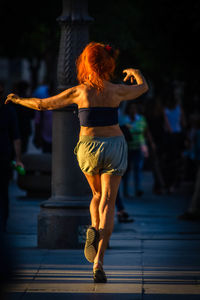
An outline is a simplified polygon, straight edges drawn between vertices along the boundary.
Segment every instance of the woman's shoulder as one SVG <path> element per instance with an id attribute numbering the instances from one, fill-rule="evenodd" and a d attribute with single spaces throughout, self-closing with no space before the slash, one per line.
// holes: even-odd
<path id="1" fill-rule="evenodd" d="M 81 98 L 79 101 L 79 105 L 81 100 L 81 106 L 87 105 L 88 106 L 104 106 L 108 107 L 119 106 L 119 102 L 116 96 L 115 89 L 116 91 L 116 84 L 110 83 L 112 82 L 105 81 L 103 90 L 98 91 L 95 87 L 92 87 L 87 84 L 82 84 L 77 86 L 76 88 L 79 92 L 81 94 Z"/>

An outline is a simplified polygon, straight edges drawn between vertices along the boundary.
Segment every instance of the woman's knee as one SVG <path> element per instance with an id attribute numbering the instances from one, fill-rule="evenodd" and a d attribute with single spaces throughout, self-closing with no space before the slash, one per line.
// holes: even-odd
<path id="1" fill-rule="evenodd" d="M 91 204 L 95 204 L 99 205 L 100 203 L 101 197 L 101 193 L 96 192 L 98 193 L 93 193 L 93 197 L 91 203 Z"/>

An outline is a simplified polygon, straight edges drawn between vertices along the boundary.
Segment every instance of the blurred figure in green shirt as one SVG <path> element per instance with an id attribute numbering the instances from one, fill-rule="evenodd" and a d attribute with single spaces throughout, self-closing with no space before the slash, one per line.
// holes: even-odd
<path id="1" fill-rule="evenodd" d="M 132 138 L 128 143 L 128 167 L 126 172 L 124 176 L 124 193 L 125 197 L 129 197 L 128 188 L 129 176 L 129 172 L 133 169 L 133 178 L 134 184 L 135 196 L 142 196 L 143 193 L 141 184 L 142 182 L 142 171 L 144 162 L 144 158 L 149 156 L 148 148 L 146 143 L 147 139 L 148 139 L 152 147 L 154 147 L 150 133 L 148 130 L 147 122 L 145 117 L 137 112 L 137 105 L 134 103 L 129 103 L 126 110 L 127 114 L 124 123 L 128 128 Z"/>

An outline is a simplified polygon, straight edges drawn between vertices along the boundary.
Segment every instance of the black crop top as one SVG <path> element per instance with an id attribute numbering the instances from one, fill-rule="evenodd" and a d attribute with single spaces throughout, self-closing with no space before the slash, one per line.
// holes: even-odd
<path id="1" fill-rule="evenodd" d="M 118 123 L 118 107 L 90 107 L 88 108 L 80 108 L 78 111 L 78 116 L 80 121 L 80 125 L 86 127 L 108 126 L 119 124 Z"/>

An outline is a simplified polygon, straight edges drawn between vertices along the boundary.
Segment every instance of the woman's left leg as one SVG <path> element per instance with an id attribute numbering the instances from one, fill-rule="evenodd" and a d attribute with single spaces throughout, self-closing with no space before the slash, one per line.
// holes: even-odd
<path id="1" fill-rule="evenodd" d="M 85 174 L 86 177 L 91 188 L 93 195 L 90 205 L 91 224 L 93 224 L 87 229 L 86 236 L 86 240 L 84 249 L 84 253 L 86 258 L 89 262 L 93 263 L 96 255 L 97 253 L 99 238 L 99 231 L 98 233 L 100 219 L 99 216 L 99 206 L 101 195 L 101 188 L 100 175 L 91 175 Z"/>
<path id="2" fill-rule="evenodd" d="M 101 181 L 100 174 L 92 175 L 91 175 L 84 173 L 85 176 L 89 184 L 92 191 L 93 197 L 90 203 L 90 209 L 91 223 L 92 227 L 94 227 L 97 231 L 99 228 L 99 205 L 101 197 Z"/>

